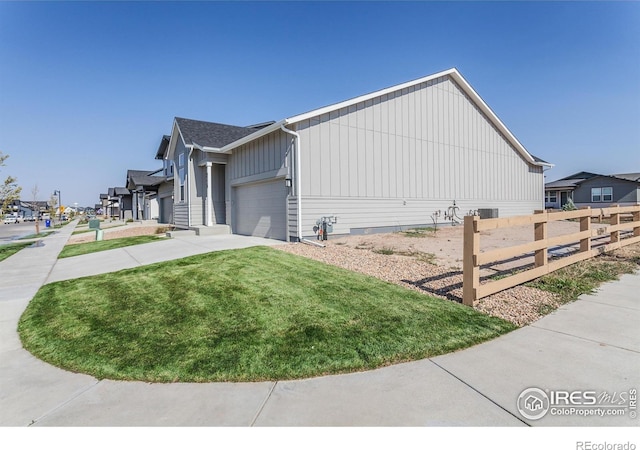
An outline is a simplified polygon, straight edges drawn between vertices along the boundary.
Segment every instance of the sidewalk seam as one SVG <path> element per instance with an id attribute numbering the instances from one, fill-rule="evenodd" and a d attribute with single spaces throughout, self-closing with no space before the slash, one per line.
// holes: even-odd
<path id="1" fill-rule="evenodd" d="M 122 249 L 127 255 L 133 259 L 138 266 L 142 266 L 143 264 L 137 259 L 128 251 L 126 247 L 123 247 Z"/>
<path id="2" fill-rule="evenodd" d="M 40 421 L 59 410 L 73 401 L 83 395 L 91 389 L 95 388 L 99 384 L 103 381 L 101 380 L 97 380 L 92 384 L 83 389 L 75 395 L 69 398 L 65 401 L 51 409 L 35 419 L 33 419 L 26 427 L 30 427 L 36 424 Z"/>
<path id="3" fill-rule="evenodd" d="M 260 407 L 254 417 L 249 426 L 253 427 L 258 418 L 261 414 L 268 401 L 270 398 L 278 383 L 278 381 L 276 381 L 271 388 L 268 393 Z"/>
<path id="4" fill-rule="evenodd" d="M 586 301 L 597 304 L 607 306 L 611 306 L 609 307 L 624 309 L 632 311 L 638 311 L 640 308 L 640 304 L 638 308 L 628 307 L 626 306 L 614 305 L 610 303 L 605 303 L 600 301 L 596 301 L 591 299 L 586 298 L 582 298 L 579 300 L 584 301 Z"/>
<path id="5" fill-rule="evenodd" d="M 600 344 L 634 353 L 640 353 L 640 351 L 628 348 L 622 347 L 618 345 L 613 344 L 591 339 L 581 336 L 543 327 L 538 325 L 530 324 L 529 327 L 535 328 L 546 331 L 572 337 L 578 339 L 593 343 Z"/>
<path id="6" fill-rule="evenodd" d="M 434 361 L 429 357 L 429 361 L 445 372 L 453 377 L 462 383 L 499 408 L 526 426 L 531 428 L 531 425 L 513 413 L 508 410 L 498 403 L 486 395 L 481 392 L 476 388 L 471 385 L 450 371 L 446 369 Z"/>

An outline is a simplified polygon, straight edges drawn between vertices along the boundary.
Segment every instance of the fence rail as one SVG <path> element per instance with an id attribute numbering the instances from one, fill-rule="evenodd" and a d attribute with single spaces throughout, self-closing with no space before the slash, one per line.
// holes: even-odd
<path id="1" fill-rule="evenodd" d="M 624 207 L 616 206 L 599 209 L 586 208 L 573 211 L 537 211 L 534 215 L 492 219 L 481 219 L 477 216 L 466 216 L 464 222 L 463 275 L 463 304 L 471 306 L 479 299 L 545 275 L 566 266 L 627 245 L 640 242 L 640 205 Z M 482 252 L 480 250 L 480 232 L 523 225 L 533 225 L 534 241 L 528 243 Z M 489 264 L 532 253 L 534 257 L 534 267 L 499 280 L 480 283 L 480 267 Z M 547 238 L 547 226 L 551 221 L 579 219 L 580 231 L 551 238 Z M 591 229 L 591 217 L 610 216 L 610 223 L 606 230 L 610 240 L 605 244 L 593 245 L 593 238 L 602 237 L 599 229 Z M 579 245 L 579 249 L 572 255 L 549 261 L 548 250 L 552 247 L 572 244 Z M 620 238 L 623 231 L 633 231 L 630 237 Z M 631 221 L 622 223 L 621 217 L 631 215 Z"/>

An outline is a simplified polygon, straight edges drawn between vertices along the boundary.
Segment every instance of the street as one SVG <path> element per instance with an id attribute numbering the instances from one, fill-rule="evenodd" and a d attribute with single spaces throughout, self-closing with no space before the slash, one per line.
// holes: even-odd
<path id="1" fill-rule="evenodd" d="M 5 244 L 11 241 L 30 234 L 35 234 L 35 222 L 23 222 L 16 224 L 4 224 L 0 222 L 0 245 Z M 44 221 L 40 221 L 40 231 L 45 231 L 45 225 Z"/>

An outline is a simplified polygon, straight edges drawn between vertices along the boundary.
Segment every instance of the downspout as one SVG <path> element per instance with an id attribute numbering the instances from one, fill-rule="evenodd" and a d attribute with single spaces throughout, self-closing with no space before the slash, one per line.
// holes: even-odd
<path id="1" fill-rule="evenodd" d="M 187 169 L 185 177 L 185 181 L 187 184 L 186 189 L 187 193 L 188 215 L 188 228 L 191 229 L 191 208 L 190 185 L 190 161 L 192 153 L 194 149 L 194 145 L 191 144 L 186 163 L 187 167 L 185 168 Z"/>
<path id="2" fill-rule="evenodd" d="M 301 140 L 300 135 L 296 132 L 287 128 L 282 123 L 281 128 L 282 131 L 295 137 L 296 141 L 295 148 L 295 174 L 296 192 L 297 214 L 297 233 L 299 241 L 305 243 L 323 247 L 325 247 L 325 245 L 310 241 L 302 238 L 302 203 L 301 172 L 301 163 L 300 158 L 301 150 L 300 152 Z"/>

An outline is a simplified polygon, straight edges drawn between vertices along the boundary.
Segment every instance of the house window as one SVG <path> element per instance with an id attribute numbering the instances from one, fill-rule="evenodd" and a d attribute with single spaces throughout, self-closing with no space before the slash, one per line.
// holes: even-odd
<path id="1" fill-rule="evenodd" d="M 557 191 L 546 191 L 545 202 L 548 203 L 557 203 Z"/>
<path id="2" fill-rule="evenodd" d="M 613 187 L 603 187 L 601 188 L 591 188 L 591 194 L 592 202 L 613 202 Z"/>
<path id="3" fill-rule="evenodd" d="M 184 165 L 184 153 L 180 153 L 179 156 L 179 167 L 183 167 Z"/>
<path id="4" fill-rule="evenodd" d="M 179 202 L 184 202 L 185 200 L 185 172 L 183 168 L 179 168 Z"/>

